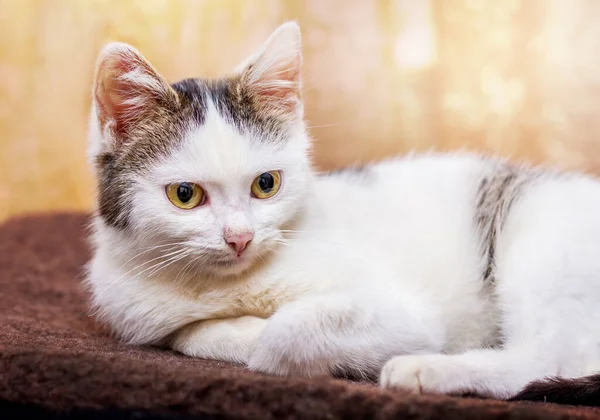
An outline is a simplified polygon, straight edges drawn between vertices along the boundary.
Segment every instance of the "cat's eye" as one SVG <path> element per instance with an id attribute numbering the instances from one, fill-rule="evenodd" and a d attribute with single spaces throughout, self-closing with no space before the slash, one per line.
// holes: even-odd
<path id="1" fill-rule="evenodd" d="M 270 171 L 261 174 L 254 180 L 251 187 L 251 191 L 254 197 L 261 199 L 269 198 L 275 195 L 279 191 L 281 184 L 281 173 L 278 171 Z"/>
<path id="2" fill-rule="evenodd" d="M 180 183 L 169 184 L 166 188 L 166 193 L 168 198 L 172 204 L 181 209 L 190 210 L 204 203 L 205 197 L 204 190 L 198 185 L 193 183 L 184 182 Z"/>

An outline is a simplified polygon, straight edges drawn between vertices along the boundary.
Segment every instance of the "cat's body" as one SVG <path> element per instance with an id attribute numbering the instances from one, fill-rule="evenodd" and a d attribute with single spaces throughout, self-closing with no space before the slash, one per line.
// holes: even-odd
<path id="1" fill-rule="evenodd" d="M 471 392 L 502 398 L 514 397 L 529 382 L 549 376 L 577 377 L 600 371 L 600 207 L 600 183 L 584 175 L 552 173 L 466 153 L 409 156 L 338 174 L 317 175 L 311 170 L 299 96 L 299 37 L 296 25 L 287 24 L 237 74 L 223 82 L 185 81 L 169 87 L 136 52 L 122 45 L 109 47 L 99 59 L 90 149 L 100 185 L 99 213 L 94 222 L 95 255 L 87 278 L 98 312 L 120 337 L 130 343 L 164 345 L 189 355 L 247 363 L 251 369 L 282 375 L 313 375 L 340 372 L 376 377 L 382 369 L 381 385 L 442 393 Z M 175 207 L 166 196 L 164 186 L 185 182 L 199 183 L 207 199 L 188 211 Z M 283 180 L 274 195 L 263 200 L 249 194 L 255 176 L 278 170 Z M 125 97 L 111 96 L 111 83 L 123 83 L 115 91 Z"/>

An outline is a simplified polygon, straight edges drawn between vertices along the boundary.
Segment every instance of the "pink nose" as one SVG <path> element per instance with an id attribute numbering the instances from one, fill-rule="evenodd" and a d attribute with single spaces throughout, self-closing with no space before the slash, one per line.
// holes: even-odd
<path id="1" fill-rule="evenodd" d="M 226 242 L 235 250 L 238 256 L 245 250 L 249 243 L 253 238 L 253 232 L 245 232 L 245 233 L 230 235 L 226 235 L 225 238 Z"/>

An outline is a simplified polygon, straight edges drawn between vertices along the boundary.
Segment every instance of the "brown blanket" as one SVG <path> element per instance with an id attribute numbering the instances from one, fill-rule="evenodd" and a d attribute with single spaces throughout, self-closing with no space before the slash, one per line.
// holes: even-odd
<path id="1" fill-rule="evenodd" d="M 87 218 L 80 214 L 61 214 L 15 219 L 0 226 L 0 419 L 17 413 L 57 418 L 57 414 L 67 412 L 69 418 L 188 418 L 193 415 L 203 418 L 272 419 L 286 418 L 327 419 L 348 418 L 383 419 L 400 418 L 423 419 L 533 419 L 600 418 L 600 410 L 523 402 L 508 403 L 488 400 L 434 396 L 409 396 L 399 392 L 382 391 L 372 385 L 325 378 L 314 380 L 271 377 L 247 371 L 241 367 L 218 362 L 195 359 L 158 349 L 125 346 L 112 339 L 88 316 L 86 297 L 80 286 L 83 267 L 89 256 L 89 249 L 84 238 Z"/>

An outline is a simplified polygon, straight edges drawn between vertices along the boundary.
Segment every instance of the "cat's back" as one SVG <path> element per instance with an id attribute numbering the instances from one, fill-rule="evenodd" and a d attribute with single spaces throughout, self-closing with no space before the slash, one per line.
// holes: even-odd
<path id="1" fill-rule="evenodd" d="M 467 153 L 454 154 L 426 154 L 390 160 L 363 168 L 360 172 L 340 173 L 322 177 L 317 185 L 315 195 L 320 217 L 325 218 L 328 229 L 336 229 L 357 247 L 378 250 L 378 257 L 412 275 L 426 279 L 439 277 L 436 267 L 457 267 L 456 276 L 471 276 L 458 265 L 470 270 L 480 264 L 479 244 L 475 235 L 475 217 L 478 189 L 483 178 L 493 171 L 498 162 Z M 459 260 L 471 264 L 456 264 Z"/>
<path id="2" fill-rule="evenodd" d="M 481 178 L 492 171 L 501 162 L 470 153 L 432 153 L 430 154 L 412 155 L 358 168 L 354 168 L 323 175 L 318 180 L 315 193 L 319 206 L 328 213 L 336 215 L 336 219 L 343 223 L 351 222 L 360 219 L 362 226 L 368 226 L 386 224 L 405 228 L 403 221 L 409 219 L 414 223 L 421 219 L 424 223 L 430 224 L 441 216 L 447 221 L 463 219 L 473 213 L 474 201 Z"/>

